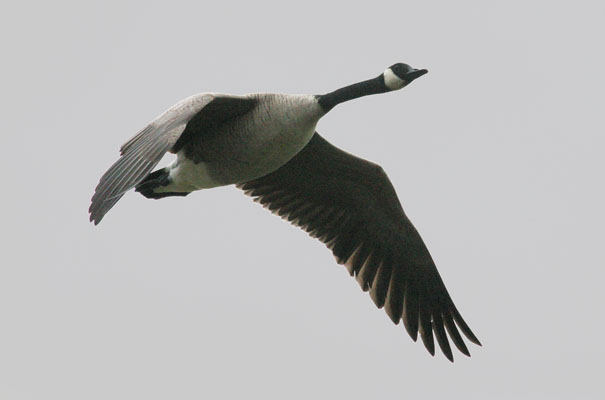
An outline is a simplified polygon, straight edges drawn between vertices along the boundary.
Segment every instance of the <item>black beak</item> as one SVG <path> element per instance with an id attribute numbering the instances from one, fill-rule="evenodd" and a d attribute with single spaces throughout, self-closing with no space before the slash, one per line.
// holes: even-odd
<path id="1" fill-rule="evenodd" d="M 413 70 L 405 74 L 403 77 L 404 80 L 409 83 L 423 75 L 424 75 L 429 72 L 428 71 L 427 69 L 423 69 L 417 70 L 419 69 L 413 69 Z"/>

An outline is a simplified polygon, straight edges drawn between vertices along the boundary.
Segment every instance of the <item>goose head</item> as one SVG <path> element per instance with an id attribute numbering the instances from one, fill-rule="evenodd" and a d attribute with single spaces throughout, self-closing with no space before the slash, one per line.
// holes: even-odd
<path id="1" fill-rule="evenodd" d="M 401 89 L 406 86 L 414 80 L 428 72 L 426 69 L 416 69 L 404 63 L 398 63 L 393 65 L 377 77 L 341 88 L 327 94 L 314 96 L 325 113 L 329 112 L 333 107 L 344 102 L 364 96 L 388 92 Z"/>
<path id="2" fill-rule="evenodd" d="M 388 68 L 382 75 L 383 77 L 385 86 L 390 90 L 398 90 L 406 86 L 414 80 L 423 75 L 429 72 L 427 69 L 416 69 L 404 63 L 396 63 Z"/>

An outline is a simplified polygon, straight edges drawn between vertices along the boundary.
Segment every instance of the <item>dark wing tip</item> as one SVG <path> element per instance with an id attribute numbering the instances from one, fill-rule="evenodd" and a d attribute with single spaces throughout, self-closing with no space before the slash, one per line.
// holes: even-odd
<path id="1" fill-rule="evenodd" d="M 95 224 L 93 225 L 98 225 L 109 210 L 122 198 L 126 191 L 123 191 L 114 195 L 110 195 L 97 192 L 93 195 L 89 209 L 90 216 L 89 220 Z"/>
<path id="2" fill-rule="evenodd" d="M 454 322 L 451 313 L 448 309 L 448 312 L 443 312 L 443 319 L 445 327 L 451 339 L 460 352 L 469 357 L 470 357 L 470 353 Z"/>
<path id="3" fill-rule="evenodd" d="M 479 346 L 483 346 L 479 340 L 475 335 L 470 328 L 466 323 L 456 308 L 453 305 L 451 310 L 453 318 L 456 322 L 460 329 L 468 339 L 473 343 Z"/>
<path id="4" fill-rule="evenodd" d="M 89 220 L 91 222 L 96 226 L 100 223 L 104 216 L 107 211 L 108 210 L 102 210 L 98 209 L 98 206 L 93 209 L 93 205 L 97 205 L 93 202 L 90 207 L 89 210 L 90 215 Z"/>
<path id="5" fill-rule="evenodd" d="M 91 222 L 96 226 L 101 221 L 102 217 L 97 217 L 97 216 L 92 214 L 89 209 L 90 216 L 89 219 L 90 223 Z"/>
<path id="6" fill-rule="evenodd" d="M 417 325 L 415 331 L 407 322 L 406 324 L 404 319 L 404 326 L 407 332 L 413 341 L 416 342 L 417 340 L 418 334 L 418 330 Z"/>
<path id="7" fill-rule="evenodd" d="M 454 361 L 452 351 L 444 328 L 444 324 L 441 315 L 440 311 L 436 310 L 433 314 L 433 330 L 438 343 L 441 350 L 448 360 L 452 362 Z"/>

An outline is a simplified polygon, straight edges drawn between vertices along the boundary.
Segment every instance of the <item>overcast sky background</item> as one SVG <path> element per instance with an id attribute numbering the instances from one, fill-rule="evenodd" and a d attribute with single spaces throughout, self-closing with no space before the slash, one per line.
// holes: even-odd
<path id="1" fill-rule="evenodd" d="M 0 13 L 2 141 L 2 265 L 0 269 L 0 399 L 192 399 L 427 398 L 504 399 L 603 398 L 604 347 L 604 251 L 603 124 L 605 5 L 602 1 L 467 2 L 373 1 L 358 5 L 323 1 L 285 2 L 97 2 L 5 2 Z M 372 303 L 323 245 L 263 209 L 233 187 L 198 192 L 188 197 L 152 201 L 132 192 L 123 198 L 97 228 L 88 222 L 88 203 L 100 176 L 117 159 L 119 146 L 160 112 L 187 95 L 207 91 L 241 94 L 252 92 L 322 93 L 375 76 L 397 61 L 431 71 L 404 90 L 342 104 L 320 122 L 317 130 L 333 144 L 385 167 L 408 215 L 421 233 L 458 308 L 485 346 L 471 346 L 472 359 L 457 353 L 454 365 L 439 353 L 433 358 Z"/>

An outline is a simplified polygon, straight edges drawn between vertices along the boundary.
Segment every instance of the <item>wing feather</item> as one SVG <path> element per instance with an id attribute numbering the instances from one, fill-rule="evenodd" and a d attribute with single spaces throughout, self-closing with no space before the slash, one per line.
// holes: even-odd
<path id="1" fill-rule="evenodd" d="M 456 325 L 469 340 L 479 345 L 480 343 L 460 315 L 450 297 L 430 255 L 419 234 L 407 217 L 386 174 L 380 166 L 353 156 L 333 146 L 316 133 L 308 145 L 291 160 L 279 169 L 263 177 L 237 185 L 242 190 L 269 210 L 303 229 L 326 244 L 332 251 L 338 263 L 344 264 L 351 275 L 355 277 L 363 290 L 368 292 L 378 308 L 383 308 L 396 325 L 401 319 L 408 333 L 415 342 L 419 333 L 426 348 L 433 355 L 435 351 L 435 337 L 445 357 L 454 360 L 447 335 L 463 354 L 470 355 Z"/>
<path id="2" fill-rule="evenodd" d="M 175 144 L 185 129 L 189 121 L 217 96 L 211 94 L 199 94 L 187 98 L 179 102 L 160 115 L 123 145 L 120 149 L 121 156 L 108 170 L 101 178 L 92 198 L 89 210 L 91 220 L 95 225 L 99 223 L 107 212 L 111 209 L 124 194 L 139 183 L 149 174 L 162 158 Z"/>

